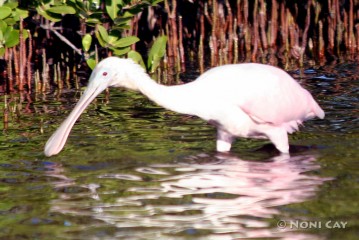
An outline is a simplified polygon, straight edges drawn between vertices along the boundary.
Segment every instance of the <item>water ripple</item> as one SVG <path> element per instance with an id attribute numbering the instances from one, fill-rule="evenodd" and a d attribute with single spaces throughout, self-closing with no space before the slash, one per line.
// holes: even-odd
<path id="1" fill-rule="evenodd" d="M 99 175 L 98 178 L 102 178 L 117 179 L 125 180 L 136 181 L 140 181 L 143 179 L 140 177 L 135 175 L 127 174 L 102 174 L 104 175 Z"/>
<path id="2" fill-rule="evenodd" d="M 105 204 L 102 199 L 111 193 L 101 193 L 101 185 L 86 185 L 91 194 L 97 196 L 96 201 L 87 206 L 78 207 L 76 199 L 63 198 L 52 201 L 52 211 L 67 214 L 87 216 L 101 221 L 105 224 L 114 225 L 119 228 L 116 236 L 124 236 L 120 229 L 129 228 L 143 229 L 147 237 L 152 238 L 156 236 L 160 238 L 175 239 L 177 234 L 185 234 L 187 230 L 196 231 L 210 231 L 215 235 L 209 234 L 207 239 L 215 238 L 219 234 L 224 234 L 228 237 L 238 236 L 245 237 L 290 236 L 291 232 L 281 231 L 270 227 L 268 219 L 279 213 L 277 207 L 306 200 L 315 194 L 318 187 L 327 179 L 308 174 L 306 173 L 320 168 L 315 162 L 316 157 L 312 155 L 305 155 L 290 157 L 286 155 L 277 156 L 260 162 L 243 160 L 238 157 L 227 155 L 206 156 L 190 156 L 191 163 L 161 164 L 154 164 L 148 167 L 139 167 L 134 171 L 144 174 L 162 176 L 161 178 L 151 181 L 149 186 L 143 185 L 142 178 L 136 175 L 116 173 L 112 174 L 102 174 L 98 178 L 117 179 L 142 182 L 141 186 L 128 187 L 125 194 L 118 196 L 115 202 Z M 167 175 L 174 170 L 175 174 Z"/>

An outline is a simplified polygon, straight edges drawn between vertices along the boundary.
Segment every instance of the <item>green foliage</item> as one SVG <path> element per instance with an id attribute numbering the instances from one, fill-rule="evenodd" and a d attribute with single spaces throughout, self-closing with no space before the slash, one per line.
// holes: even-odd
<path id="1" fill-rule="evenodd" d="M 139 41 L 139 38 L 134 36 L 130 36 L 126 37 L 119 39 L 113 43 L 117 47 L 126 47 L 131 45 Z"/>
<path id="2" fill-rule="evenodd" d="M 145 69 L 146 69 L 146 68 L 145 64 L 141 55 L 136 51 L 131 50 L 131 51 L 128 52 L 128 57 L 135 61 L 135 62 L 139 64 Z"/>
<path id="3" fill-rule="evenodd" d="M 15 46 L 19 44 L 20 33 L 19 28 L 19 23 L 20 19 L 26 18 L 28 15 L 28 11 L 24 10 L 18 8 L 18 4 L 17 1 L 8 1 L 1 5 L 0 6 L 0 56 L 3 56 L 6 48 L 10 48 Z M 25 40 L 28 36 L 28 33 L 25 29 L 22 33 Z"/>
<path id="4" fill-rule="evenodd" d="M 135 43 L 139 41 L 139 40 L 140 39 L 135 36 L 121 37 L 121 33 L 117 30 L 113 30 L 109 32 L 101 25 L 97 25 L 96 28 L 95 34 L 99 43 L 102 47 L 108 48 L 117 56 L 122 56 L 127 53 L 131 50 L 130 46 Z"/>
<path id="5" fill-rule="evenodd" d="M 53 22 L 58 22 L 62 20 L 62 15 L 65 14 L 72 14 L 76 13 L 75 9 L 71 6 L 67 6 L 63 1 L 50 1 L 42 0 L 44 1 L 39 1 L 37 8 L 36 6 L 37 13 L 44 17 L 45 18 Z"/>
<path id="6" fill-rule="evenodd" d="M 87 59 L 86 62 L 91 69 L 95 69 L 94 68 L 96 65 L 96 60 L 92 57 L 91 57 Z"/>
<path id="7" fill-rule="evenodd" d="M 46 10 L 48 11 L 48 12 L 56 14 L 75 14 L 76 12 L 76 11 L 73 7 L 69 6 L 55 6 L 53 7 L 52 7 Z"/>
<path id="8" fill-rule="evenodd" d="M 71 0 L 73 1 L 68 1 L 68 5 L 73 6 L 76 11 L 76 16 L 85 21 L 85 23 L 89 25 L 90 26 L 94 26 L 97 24 L 102 22 L 103 12 L 100 8 L 100 0 L 84 1 L 79 1 Z"/>
<path id="9" fill-rule="evenodd" d="M 153 44 L 149 52 L 148 58 L 147 61 L 147 67 L 145 64 L 141 55 L 137 52 L 132 50 L 128 52 L 128 57 L 132 59 L 137 63 L 138 63 L 144 68 L 150 72 L 152 73 L 156 70 L 160 63 L 160 61 L 164 56 L 166 52 L 166 50 L 167 36 L 159 36 L 159 37 L 155 39 Z"/>
<path id="10" fill-rule="evenodd" d="M 141 40 L 135 36 L 123 36 L 123 31 L 130 28 L 130 22 L 132 18 L 146 7 L 157 4 L 164 0 L 140 0 L 136 1 L 126 0 L 103 0 L 105 8 L 101 8 L 102 5 L 100 0 L 91 0 L 87 1 L 73 0 L 65 0 L 61 1 L 51 0 L 39 0 L 36 8 L 39 14 L 49 20 L 54 22 L 61 21 L 62 16 L 66 14 L 73 14 L 80 19 L 84 23 L 90 27 L 94 27 L 95 31 L 91 31 L 91 33 L 86 33 L 82 38 L 82 48 L 87 60 L 88 65 L 92 68 L 95 66 L 95 54 L 94 43 L 98 42 L 101 47 L 110 50 L 116 56 L 122 57 L 128 54 L 128 56 L 137 59 L 141 59 L 139 61 L 145 68 L 145 65 L 140 54 L 131 50 L 131 45 Z M 154 54 L 156 60 L 150 62 L 156 62 L 147 69 L 155 69 L 158 61 L 156 57 L 162 54 Z"/>
<path id="11" fill-rule="evenodd" d="M 105 0 L 106 10 L 108 14 L 113 21 L 117 18 L 117 15 L 119 11 L 122 6 L 123 1 L 122 0 L 118 1 L 114 0 Z"/>
<path id="12" fill-rule="evenodd" d="M 20 18 L 24 18 L 28 17 L 28 12 L 27 10 L 23 10 L 18 8 L 18 3 L 16 2 L 8 1 L 2 5 L 0 5 L 0 19 L 4 21 L 6 24 L 11 26 L 14 25 L 18 24 L 18 23 L 20 20 Z"/>
<path id="13" fill-rule="evenodd" d="M 148 69 L 150 72 L 154 72 L 159 65 L 160 64 L 160 60 L 162 59 L 166 52 L 166 48 L 167 38 L 166 36 L 159 36 L 154 42 L 151 49 L 150 50 L 147 63 Z"/>
<path id="14" fill-rule="evenodd" d="M 109 40 L 109 37 L 107 32 L 105 28 L 101 25 L 97 25 L 96 34 L 96 36 L 101 46 L 105 47 L 106 46 L 106 42 L 110 41 Z"/>
<path id="15" fill-rule="evenodd" d="M 82 37 L 82 51 L 85 55 L 87 63 L 92 69 L 95 66 L 96 52 L 95 44 L 98 43 L 101 47 L 109 50 L 116 56 L 122 57 L 127 55 L 145 67 L 145 65 L 140 54 L 131 50 L 131 46 L 140 40 L 137 36 L 125 36 L 124 31 L 130 28 L 131 19 L 145 8 L 149 6 L 153 6 L 164 0 L 89 0 L 85 1 L 81 0 L 33 0 L 26 3 L 22 3 L 22 6 L 35 9 L 39 15 L 52 22 L 58 22 L 62 21 L 64 15 L 72 15 L 78 18 L 82 24 L 88 25 L 88 27 Z M 19 36 L 18 23 L 20 19 L 28 16 L 28 12 L 18 8 L 18 1 L 6 1 L 6 3 L 0 6 L 0 56 L 4 52 L 3 48 L 16 46 L 19 42 Z M 163 36 L 158 38 L 154 43 L 150 51 L 149 57 L 146 68 L 152 72 L 159 66 L 160 60 L 165 53 L 167 37 Z M 24 31 L 23 36 L 27 37 L 27 32 Z"/>
<path id="16" fill-rule="evenodd" d="M 17 30 L 12 29 L 12 27 L 8 26 L 5 32 L 4 36 L 5 42 L 5 46 L 9 48 L 10 48 L 18 44 L 19 42 L 19 31 Z"/>
<path id="17" fill-rule="evenodd" d="M 83 38 L 82 40 L 82 44 L 83 48 L 86 52 L 89 51 L 92 41 L 92 38 L 90 34 L 86 34 Z"/>
<path id="18" fill-rule="evenodd" d="M 0 7 L 0 19 L 4 19 L 8 17 L 11 13 L 12 12 L 11 8 L 5 6 L 1 6 L 3 7 Z"/>

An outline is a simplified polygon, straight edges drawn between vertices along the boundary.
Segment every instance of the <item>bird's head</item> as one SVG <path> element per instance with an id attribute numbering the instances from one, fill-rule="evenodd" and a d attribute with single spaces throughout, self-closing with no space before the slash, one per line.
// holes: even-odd
<path id="1" fill-rule="evenodd" d="M 137 87 L 134 80 L 134 75 L 145 72 L 143 68 L 131 59 L 124 59 L 116 57 L 108 57 L 97 64 L 90 77 L 88 86 L 87 88 L 89 92 L 92 89 L 102 89 L 101 92 L 108 87 L 123 87 L 128 89 L 137 90 Z"/>
<path id="2" fill-rule="evenodd" d="M 145 73 L 143 68 L 130 59 L 122 59 L 115 57 L 110 57 L 101 61 L 94 69 L 90 77 L 89 83 L 85 91 L 73 110 L 67 118 L 50 138 L 46 144 L 44 152 L 46 156 L 54 155 L 61 151 L 75 122 L 88 105 L 94 100 L 96 96 L 109 87 L 125 87 L 133 90 L 137 90 L 136 77 L 140 74 Z"/>

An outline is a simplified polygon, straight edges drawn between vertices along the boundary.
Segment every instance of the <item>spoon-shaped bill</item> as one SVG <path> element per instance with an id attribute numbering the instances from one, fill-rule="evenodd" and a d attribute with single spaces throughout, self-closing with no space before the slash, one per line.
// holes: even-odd
<path id="1" fill-rule="evenodd" d="M 64 146 L 66 142 L 70 132 L 74 124 L 81 114 L 97 95 L 98 95 L 106 88 L 100 85 L 98 86 L 89 86 L 84 93 L 75 107 L 67 118 L 53 134 L 49 139 L 46 144 L 44 149 L 44 153 L 47 157 L 58 154 Z"/>

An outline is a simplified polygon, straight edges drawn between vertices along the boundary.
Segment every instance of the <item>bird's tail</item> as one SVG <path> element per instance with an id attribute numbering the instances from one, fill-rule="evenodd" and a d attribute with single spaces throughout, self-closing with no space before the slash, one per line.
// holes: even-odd
<path id="1" fill-rule="evenodd" d="M 323 119 L 325 116 L 325 112 L 323 110 L 313 98 L 312 104 L 311 102 L 312 107 L 311 105 L 311 110 L 308 114 L 306 118 L 306 119 L 310 119 L 316 117 L 321 118 L 319 119 Z"/>
<path id="2" fill-rule="evenodd" d="M 318 105 L 318 103 L 314 101 L 313 107 L 313 111 L 317 117 L 320 117 L 318 118 L 323 119 L 325 117 L 325 113 L 322 108 Z"/>
<path id="3" fill-rule="evenodd" d="M 311 94 L 306 90 L 305 91 L 305 92 L 307 96 L 307 104 L 309 105 L 307 109 L 309 110 L 309 111 L 306 116 L 305 119 L 311 119 L 317 117 L 321 119 L 323 119 L 325 116 L 325 114 L 323 110 L 313 98 Z"/>

